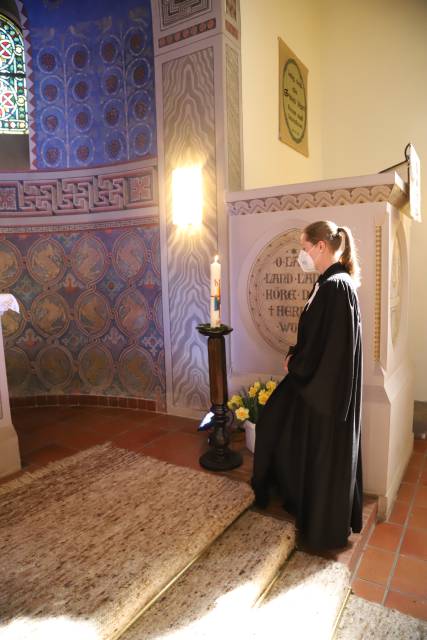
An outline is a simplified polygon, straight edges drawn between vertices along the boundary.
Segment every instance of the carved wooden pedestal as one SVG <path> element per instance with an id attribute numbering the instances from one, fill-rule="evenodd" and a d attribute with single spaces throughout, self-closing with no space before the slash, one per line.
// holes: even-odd
<path id="1" fill-rule="evenodd" d="M 225 325 L 213 329 L 208 325 L 198 325 L 197 329 L 203 335 L 208 336 L 208 351 L 210 394 L 212 404 L 211 411 L 213 415 L 211 422 L 214 430 L 210 440 L 210 449 L 199 458 L 200 465 L 207 469 L 214 471 L 230 470 L 243 464 L 241 454 L 231 450 L 228 445 L 230 441 L 229 430 L 227 424 L 227 402 L 228 398 L 225 345 L 224 336 L 231 332 L 232 328 Z"/>

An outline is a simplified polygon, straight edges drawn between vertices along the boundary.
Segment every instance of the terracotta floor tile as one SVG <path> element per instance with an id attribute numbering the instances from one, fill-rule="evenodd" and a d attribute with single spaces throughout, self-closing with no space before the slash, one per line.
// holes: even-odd
<path id="1" fill-rule="evenodd" d="M 427 537 L 427 508 L 423 507 L 418 507 L 414 506 L 411 512 L 408 524 L 411 528 L 421 529 L 425 530 L 425 534 Z"/>
<path id="2" fill-rule="evenodd" d="M 412 483 L 402 482 L 397 495 L 396 500 L 403 502 L 410 502 L 412 499 L 415 491 L 416 485 Z"/>
<path id="3" fill-rule="evenodd" d="M 408 467 L 411 467 L 421 469 L 423 466 L 425 456 L 424 453 L 419 452 L 417 451 L 413 451 L 410 458 L 408 465 Z"/>
<path id="4" fill-rule="evenodd" d="M 414 451 L 423 453 L 427 452 L 427 439 L 414 439 Z"/>
<path id="5" fill-rule="evenodd" d="M 367 600 L 378 603 L 381 603 L 384 596 L 385 591 L 385 587 L 377 584 L 356 578 L 352 583 L 352 590 L 354 594 Z"/>
<path id="6" fill-rule="evenodd" d="M 408 515 L 409 508 L 410 504 L 407 502 L 396 501 L 394 505 L 393 509 L 387 521 L 394 523 L 399 524 L 404 524 L 405 521 Z"/>
<path id="7" fill-rule="evenodd" d="M 124 421 L 123 421 L 116 417 L 112 418 L 102 417 L 104 418 L 92 420 L 90 424 L 87 425 L 87 429 L 91 432 L 107 440 L 113 438 L 113 437 L 130 430 L 133 426 Z"/>
<path id="8" fill-rule="evenodd" d="M 427 561 L 427 532 L 421 529 L 412 529 L 408 528 L 405 533 L 400 551 L 401 555 L 417 557 L 418 558 Z M 426 588 L 427 590 L 427 583 Z"/>
<path id="9" fill-rule="evenodd" d="M 54 439 L 55 444 L 61 445 L 67 447 L 78 450 L 82 450 L 109 441 L 103 433 L 96 433 L 89 431 L 87 427 L 79 427 L 71 424 L 66 427 L 61 429 L 55 434 Z"/>
<path id="10" fill-rule="evenodd" d="M 151 425 L 163 428 L 164 429 L 172 431 L 179 430 L 186 432 L 192 433 L 197 435 L 197 428 L 200 423 L 200 421 L 182 417 L 175 416 L 164 414 L 155 414 L 155 416 L 150 422 Z M 207 432 L 205 432 L 206 438 L 207 436 Z"/>
<path id="11" fill-rule="evenodd" d="M 56 424 L 56 425 L 64 420 L 68 420 L 70 416 L 70 407 L 33 407 L 31 408 L 21 408 L 12 410 L 11 413 L 12 421 L 17 431 L 24 431 L 29 429 L 33 430 L 52 424 Z"/>
<path id="12" fill-rule="evenodd" d="M 414 505 L 412 506 L 421 507 L 427 507 L 427 486 L 419 485 L 415 496 Z"/>
<path id="13" fill-rule="evenodd" d="M 23 461 L 29 465 L 31 464 L 44 465 L 48 463 L 74 454 L 77 451 L 75 450 L 57 445 L 49 445 L 38 450 L 32 451 L 23 457 Z"/>
<path id="14" fill-rule="evenodd" d="M 66 423 L 59 423 L 55 424 L 48 424 L 33 430 L 29 430 L 18 432 L 18 438 L 21 455 L 25 455 L 30 452 L 44 447 L 47 445 L 52 445 L 57 443 L 57 438 L 61 436 L 62 433 L 68 430 Z"/>
<path id="15" fill-rule="evenodd" d="M 144 428 L 140 428 L 131 430 L 113 437 L 112 440 L 118 447 L 125 448 L 135 451 L 140 451 L 143 445 L 153 442 L 158 437 L 165 435 L 166 431 L 158 427 L 148 425 Z"/>
<path id="16" fill-rule="evenodd" d="M 180 431 L 169 432 L 159 437 L 153 442 L 142 446 L 140 450 L 148 455 L 182 466 L 187 466 L 199 470 L 204 470 L 199 464 L 199 456 L 206 451 L 208 447 L 206 439 Z"/>
<path id="17" fill-rule="evenodd" d="M 427 599 L 427 562 L 412 557 L 404 556 L 399 556 L 396 568 L 390 586 L 390 590 L 397 591 L 417 596 L 423 599 Z"/>
<path id="18" fill-rule="evenodd" d="M 421 474 L 421 467 L 417 465 L 411 466 L 413 465 L 408 465 L 408 466 L 404 474 L 403 479 L 404 482 L 413 483 L 417 483 Z"/>
<path id="19" fill-rule="evenodd" d="M 420 599 L 416 597 L 393 591 L 388 592 L 385 602 L 385 606 L 398 610 L 405 614 L 421 619 L 427 620 L 427 599 Z"/>
<path id="20" fill-rule="evenodd" d="M 423 485 L 427 485 L 427 470 L 423 470 L 425 471 L 422 471 L 419 482 Z"/>
<path id="21" fill-rule="evenodd" d="M 369 540 L 368 545 L 374 547 L 376 547 L 391 551 L 395 551 L 397 548 L 400 541 L 403 529 L 401 525 L 385 522 L 377 524 Z"/>
<path id="22" fill-rule="evenodd" d="M 368 581 L 384 585 L 386 585 L 395 558 L 395 554 L 392 552 L 367 546 L 365 550 L 357 573 L 357 577 Z"/>

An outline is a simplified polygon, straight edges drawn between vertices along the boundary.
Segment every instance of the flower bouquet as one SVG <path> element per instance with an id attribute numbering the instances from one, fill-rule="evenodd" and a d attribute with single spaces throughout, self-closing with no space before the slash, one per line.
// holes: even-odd
<path id="1" fill-rule="evenodd" d="M 264 383 L 258 381 L 254 382 L 247 390 L 243 390 L 240 394 L 233 395 L 228 402 L 228 408 L 233 411 L 238 421 L 243 422 L 244 424 L 247 448 L 254 453 L 255 445 L 255 426 L 261 410 L 277 386 L 277 382 L 271 379 Z"/>

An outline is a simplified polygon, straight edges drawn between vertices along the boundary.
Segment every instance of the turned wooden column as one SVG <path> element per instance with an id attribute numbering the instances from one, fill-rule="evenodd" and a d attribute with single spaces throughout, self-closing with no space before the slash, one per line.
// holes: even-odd
<path id="1" fill-rule="evenodd" d="M 225 343 L 224 336 L 232 332 L 232 328 L 222 324 L 217 328 L 213 328 L 208 324 L 198 325 L 197 330 L 203 335 L 208 336 L 208 353 L 210 397 L 212 403 L 211 410 L 213 417 L 210 423 L 214 430 L 209 441 L 210 449 L 199 458 L 200 465 L 207 469 L 215 471 L 229 470 L 242 465 L 242 456 L 229 448 L 230 437 L 229 428 L 229 412 L 227 407 L 228 395 L 226 362 Z"/>

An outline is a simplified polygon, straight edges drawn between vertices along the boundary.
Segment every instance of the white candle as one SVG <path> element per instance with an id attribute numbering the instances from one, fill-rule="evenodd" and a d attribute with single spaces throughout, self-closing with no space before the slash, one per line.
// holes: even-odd
<path id="1" fill-rule="evenodd" d="M 221 265 L 218 260 L 219 256 L 215 256 L 214 261 L 210 266 L 210 323 L 211 327 L 219 327 L 221 323 L 220 316 L 220 299 L 221 277 Z"/>

